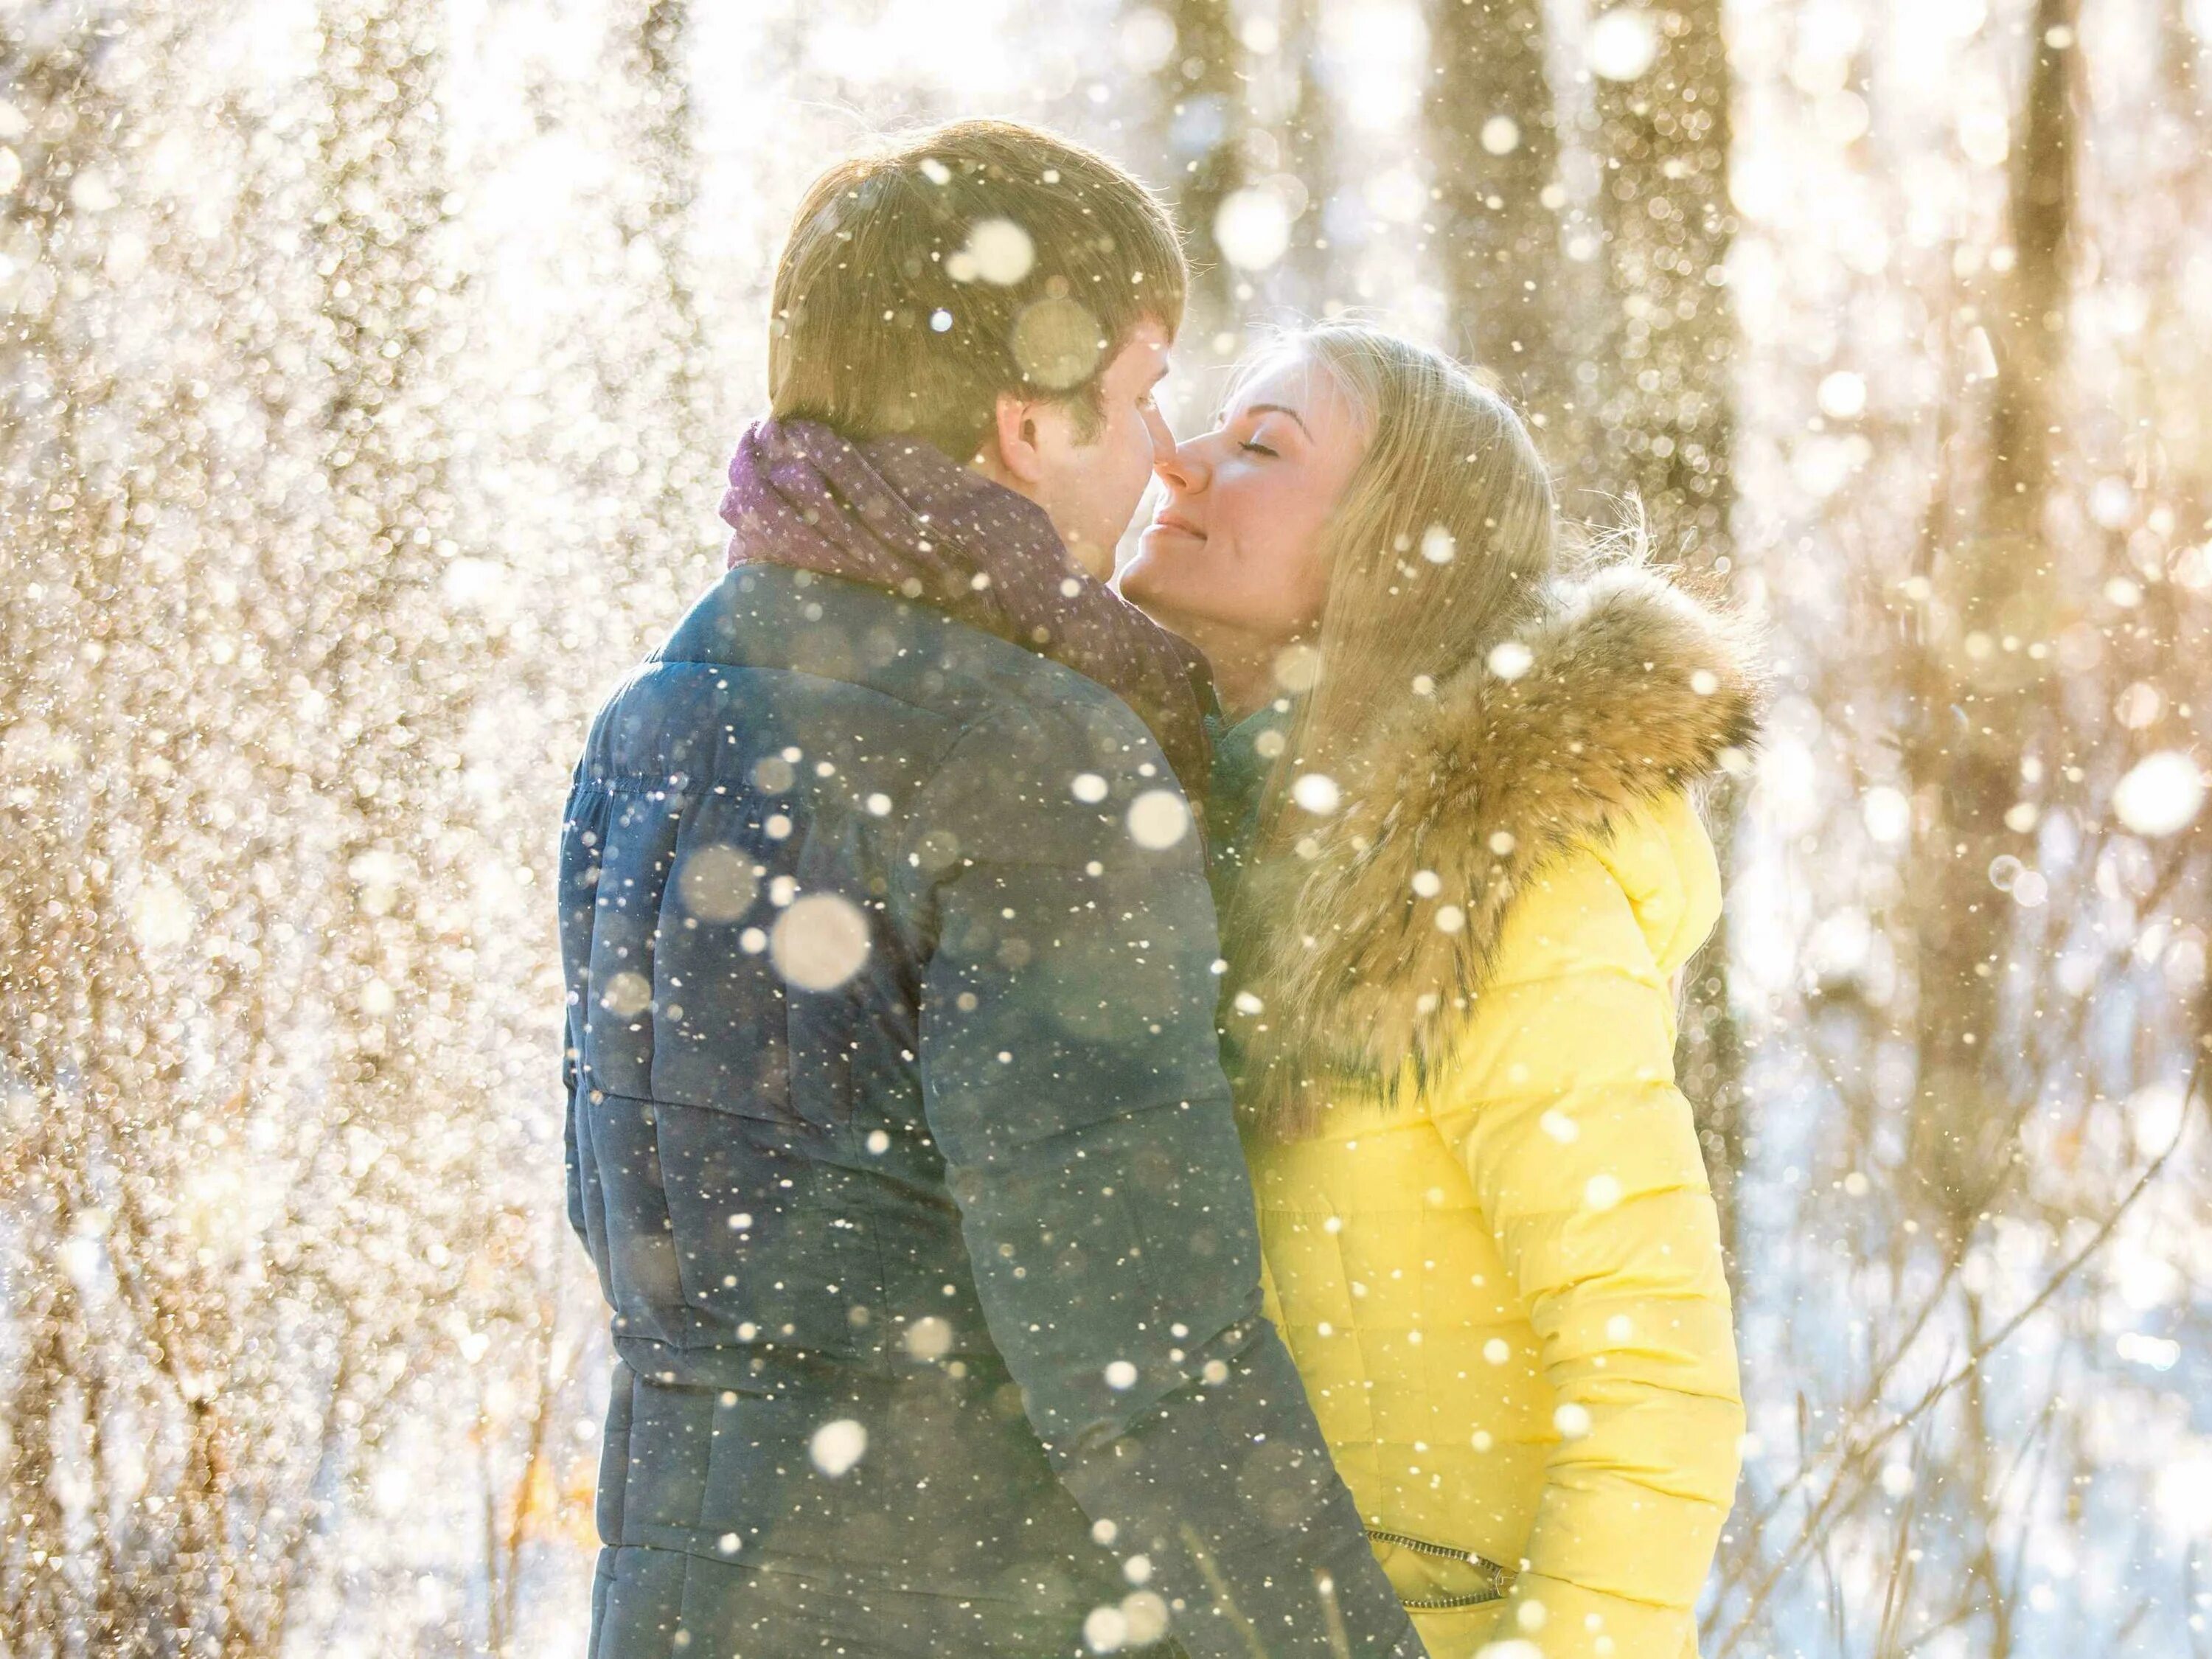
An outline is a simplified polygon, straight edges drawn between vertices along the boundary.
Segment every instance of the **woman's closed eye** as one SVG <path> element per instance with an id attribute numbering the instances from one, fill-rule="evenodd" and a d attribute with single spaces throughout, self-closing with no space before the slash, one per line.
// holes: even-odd
<path id="1" fill-rule="evenodd" d="M 1239 448 L 1245 452 L 1273 458 L 1279 454 L 1277 451 L 1252 440 L 1246 440 L 1239 445 Z"/>

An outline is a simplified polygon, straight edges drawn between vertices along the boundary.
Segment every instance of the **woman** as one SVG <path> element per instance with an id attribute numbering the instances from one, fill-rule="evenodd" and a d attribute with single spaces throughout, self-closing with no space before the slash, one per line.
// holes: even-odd
<path id="1" fill-rule="evenodd" d="M 1689 1110 L 1671 1072 L 1680 975 L 1718 916 L 1718 872 L 1691 794 L 1751 734 L 1756 689 L 1731 624 L 1635 561 L 1566 568 L 1547 478 L 1525 428 L 1496 394 L 1437 355 L 1364 327 L 1328 326 L 1291 338 L 1241 377 L 1222 424 L 1158 469 L 1167 495 L 1122 579 L 1126 595 L 1207 652 L 1233 720 L 1217 759 L 1212 819 L 1229 976 L 1224 1006 L 1276 1317 L 1389 1573 L 1438 1659 L 1517 1640 L 1516 1653 L 1668 1659 L 1696 1654 L 1693 1607 L 1732 1496 L 1743 1420 L 1716 1218 Z"/>

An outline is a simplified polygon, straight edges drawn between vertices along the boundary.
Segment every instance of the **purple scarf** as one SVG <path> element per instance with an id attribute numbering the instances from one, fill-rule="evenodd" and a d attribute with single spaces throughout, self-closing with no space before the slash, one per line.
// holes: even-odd
<path id="1" fill-rule="evenodd" d="M 1203 709 L 1211 700 L 1211 679 L 1200 653 L 1073 565 L 1042 507 L 916 441 L 885 436 L 855 445 L 817 422 L 762 420 L 746 430 L 732 459 L 720 516 L 733 527 L 726 562 L 804 569 L 926 603 L 963 623 L 1055 660 L 1116 693 L 1148 726 L 1193 805 L 1202 811 L 1210 761 Z"/>

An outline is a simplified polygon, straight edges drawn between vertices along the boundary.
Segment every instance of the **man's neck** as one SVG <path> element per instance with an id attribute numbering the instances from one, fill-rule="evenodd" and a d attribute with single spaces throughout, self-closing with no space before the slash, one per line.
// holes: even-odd
<path id="1" fill-rule="evenodd" d="M 1077 526 L 1065 522 L 1054 512 L 1053 502 L 1037 488 L 1020 478 L 1006 466 L 994 445 L 988 442 L 966 464 L 969 469 L 1043 508 L 1072 563 L 1079 571 L 1103 582 L 1112 572 L 1113 549 L 1095 549 L 1085 538 Z"/>
<path id="2" fill-rule="evenodd" d="M 1006 466 L 994 444 L 988 441 L 966 463 L 968 468 L 1004 488 L 1033 500 L 1035 496 L 1024 483 Z"/>

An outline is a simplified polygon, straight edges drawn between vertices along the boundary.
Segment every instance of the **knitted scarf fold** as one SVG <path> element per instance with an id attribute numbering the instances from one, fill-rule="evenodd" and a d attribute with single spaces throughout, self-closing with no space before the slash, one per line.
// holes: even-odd
<path id="1" fill-rule="evenodd" d="M 1075 567 L 1042 507 L 917 441 L 888 436 L 855 444 L 817 422 L 763 420 L 746 430 L 732 460 L 720 516 L 732 526 L 727 564 L 765 564 L 842 579 L 933 606 L 962 623 L 1054 660 L 1116 693 L 1149 727 L 1194 807 L 1203 808 L 1210 763 L 1205 714 L 1212 700 L 1210 675 L 1200 653 Z"/>

